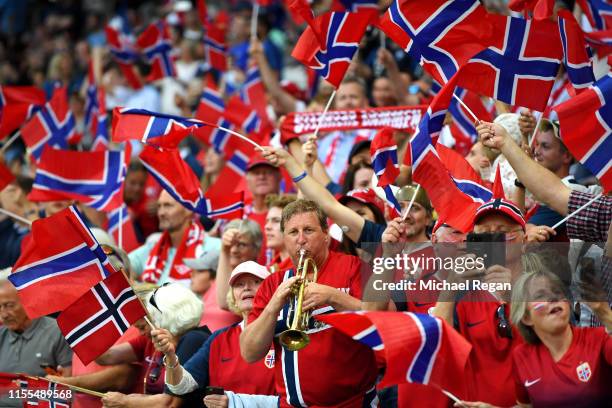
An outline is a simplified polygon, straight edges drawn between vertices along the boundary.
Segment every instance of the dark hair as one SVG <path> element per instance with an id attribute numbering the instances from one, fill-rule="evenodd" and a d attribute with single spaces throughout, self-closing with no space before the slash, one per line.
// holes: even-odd
<path id="1" fill-rule="evenodd" d="M 342 187 L 342 194 L 345 194 L 354 189 L 354 182 L 356 173 L 361 169 L 374 169 L 370 164 L 363 161 L 358 162 L 349 166 L 345 174 L 344 181 Z"/>
<path id="2" fill-rule="evenodd" d="M 129 163 L 129 164 L 127 168 L 127 173 L 138 172 L 147 172 L 146 167 L 138 160 L 134 160 Z"/>
<path id="3" fill-rule="evenodd" d="M 328 231 L 327 218 L 319 205 L 315 201 L 303 199 L 298 199 L 289 204 L 283 209 L 281 219 L 281 232 L 284 232 L 286 223 L 295 215 L 311 212 L 315 214 L 323 231 Z"/>

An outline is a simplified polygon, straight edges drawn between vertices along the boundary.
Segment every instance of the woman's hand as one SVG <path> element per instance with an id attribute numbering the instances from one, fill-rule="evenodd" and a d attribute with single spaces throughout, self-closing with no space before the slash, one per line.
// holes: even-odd
<path id="1" fill-rule="evenodd" d="M 156 329 L 151 331 L 151 335 L 153 343 L 157 351 L 163 353 L 168 361 L 168 364 L 172 365 L 176 362 L 178 362 L 176 355 L 176 347 L 174 343 L 174 337 L 168 330 L 164 329 Z"/>
<path id="2" fill-rule="evenodd" d="M 228 407 L 229 401 L 228 397 L 225 395 L 208 395 L 204 397 L 203 401 L 207 408 L 224 408 Z"/>

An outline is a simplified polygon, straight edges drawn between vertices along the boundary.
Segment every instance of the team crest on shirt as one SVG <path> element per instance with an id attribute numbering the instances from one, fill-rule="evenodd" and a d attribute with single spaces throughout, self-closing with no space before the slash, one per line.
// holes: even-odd
<path id="1" fill-rule="evenodd" d="M 588 382 L 592 374 L 592 372 L 590 366 L 588 363 L 589 362 L 585 362 L 581 364 L 576 368 L 577 375 L 579 380 L 583 382 Z"/>
<path id="2" fill-rule="evenodd" d="M 264 363 L 267 368 L 274 368 L 275 364 L 275 351 L 274 349 L 270 349 L 264 360 Z"/>

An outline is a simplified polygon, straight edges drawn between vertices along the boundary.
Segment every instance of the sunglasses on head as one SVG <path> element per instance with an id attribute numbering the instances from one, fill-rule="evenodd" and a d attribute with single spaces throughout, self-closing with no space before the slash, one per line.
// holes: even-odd
<path id="1" fill-rule="evenodd" d="M 158 306 L 155 299 L 155 296 L 158 290 L 163 287 L 169 284 L 169 282 L 167 282 L 165 283 L 154 290 L 152 294 L 149 298 L 149 303 L 154 307 L 161 313 L 163 313 Z"/>
<path id="2" fill-rule="evenodd" d="M 506 316 L 506 305 L 507 304 L 503 303 L 498 306 L 495 313 L 497 320 L 497 331 L 500 337 L 512 339 L 512 327 Z"/>

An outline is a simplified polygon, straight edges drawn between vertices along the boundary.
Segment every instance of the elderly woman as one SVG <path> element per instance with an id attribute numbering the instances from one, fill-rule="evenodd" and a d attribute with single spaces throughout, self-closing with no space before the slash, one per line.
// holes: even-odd
<path id="1" fill-rule="evenodd" d="M 258 223 L 254 221 L 246 219 L 236 219 L 231 221 L 225 226 L 222 237 L 221 251 L 218 264 L 216 281 L 217 289 L 217 302 L 220 308 L 229 311 L 226 296 L 229 290 L 229 278 L 232 271 L 238 264 L 248 261 L 257 261 L 263 244 L 263 238 L 261 229 Z"/>
<path id="2" fill-rule="evenodd" d="M 165 354 L 166 374 L 166 383 L 170 391 L 180 395 L 211 386 L 233 391 L 229 396 L 234 399 L 234 393 L 265 395 L 275 395 L 274 376 L 274 350 L 271 348 L 266 358 L 254 363 L 247 363 L 240 354 L 239 337 L 247 323 L 247 317 L 253 306 L 253 300 L 260 285 L 269 274 L 265 267 L 252 261 L 248 261 L 238 265 L 232 272 L 229 282 L 231 289 L 228 296 L 232 309 L 244 318 L 240 323 L 235 324 L 215 332 L 184 366 L 177 354 L 176 347 L 169 332 L 165 330 L 155 330 L 151 332 L 157 349 Z M 208 395 L 204 401 L 208 407 L 226 405 L 228 396 Z"/>
<path id="3" fill-rule="evenodd" d="M 144 385 L 143 394 L 131 394 L 127 395 L 117 392 L 107 392 L 102 399 L 104 407 L 122 408 L 146 406 L 148 408 L 158 407 L 177 406 L 197 407 L 202 405 L 202 395 L 196 392 L 178 397 L 170 394 L 164 394 L 164 366 L 162 360 L 163 356 L 155 350 L 150 337 L 150 331 L 146 323 L 143 319 L 135 323 L 143 335 L 124 343 L 114 346 L 95 361 L 102 365 L 141 363 Z M 168 334 L 168 341 L 172 342 L 175 349 L 177 358 L 181 361 L 187 361 L 204 343 L 211 333 L 206 327 L 198 328 L 202 309 L 202 302 L 188 289 L 177 283 L 170 283 L 148 293 L 145 297 L 145 305 L 156 327 L 163 328 Z"/>

